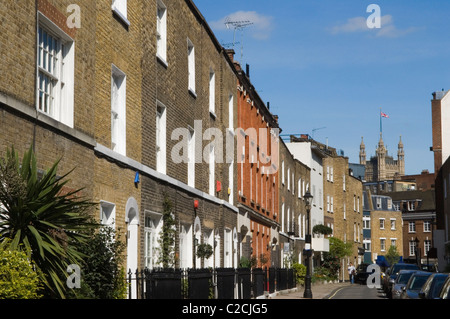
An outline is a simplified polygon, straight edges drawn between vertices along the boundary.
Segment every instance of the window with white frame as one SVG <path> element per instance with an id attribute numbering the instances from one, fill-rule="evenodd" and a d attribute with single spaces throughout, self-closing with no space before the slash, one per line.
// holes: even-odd
<path id="1" fill-rule="evenodd" d="M 149 212 L 145 212 L 144 231 L 145 244 L 144 252 L 145 268 L 152 269 L 158 266 L 159 235 L 162 229 L 162 215 L 157 213 Z"/>
<path id="2" fill-rule="evenodd" d="M 287 189 L 290 190 L 290 169 L 288 166 L 287 173 Z"/>
<path id="3" fill-rule="evenodd" d="M 195 67 L 195 48 L 192 42 L 188 39 L 187 41 L 188 51 L 188 87 L 189 91 L 195 95 L 196 89 L 195 80 L 196 82 L 195 72 L 196 68 Z"/>
<path id="4" fill-rule="evenodd" d="M 130 23 L 128 19 L 127 0 L 113 0 L 112 3 L 112 9 L 115 14 L 117 14 L 117 15 L 126 25 L 130 25 Z"/>
<path id="5" fill-rule="evenodd" d="M 157 56 L 167 65 L 167 8 L 161 0 L 158 0 L 157 3 Z"/>
<path id="6" fill-rule="evenodd" d="M 232 230 L 227 228 L 224 231 L 224 267 L 228 267 L 226 268 L 232 267 Z"/>
<path id="7" fill-rule="evenodd" d="M 391 230 L 395 230 L 396 228 L 396 219 L 390 219 L 391 226 Z"/>
<path id="8" fill-rule="evenodd" d="M 344 173 L 343 178 L 343 191 L 346 191 L 346 176 Z"/>
<path id="9" fill-rule="evenodd" d="M 357 212 L 360 213 L 360 198 L 358 195 L 357 200 Z"/>
<path id="10" fill-rule="evenodd" d="M 114 229 L 115 229 L 116 210 L 116 206 L 115 204 L 104 201 L 100 201 L 100 223 L 103 225 L 108 226 Z"/>
<path id="11" fill-rule="evenodd" d="M 331 196 L 327 195 L 327 212 L 330 212 L 330 197 Z"/>
<path id="12" fill-rule="evenodd" d="M 363 229 L 369 229 L 371 228 L 370 223 L 370 217 L 368 216 L 364 216 L 363 219 Z"/>
<path id="13" fill-rule="evenodd" d="M 415 256 L 416 248 L 416 242 L 414 240 L 410 240 L 409 243 L 409 255 L 411 256 Z"/>
<path id="14" fill-rule="evenodd" d="M 429 254 L 428 253 L 431 248 L 431 240 L 425 240 L 424 243 L 424 248 L 425 256 Z"/>
<path id="15" fill-rule="evenodd" d="M 424 221 L 423 226 L 424 227 L 423 230 L 425 232 L 431 232 L 431 222 L 429 221 Z"/>
<path id="16" fill-rule="evenodd" d="M 166 175 L 166 112 L 167 114 L 166 108 L 163 104 L 158 101 L 157 100 L 156 121 L 156 170 L 161 173 Z"/>
<path id="17" fill-rule="evenodd" d="M 216 91 L 216 80 L 215 72 L 211 69 L 210 68 L 209 83 L 209 111 L 214 117 L 217 115 L 215 115 Z"/>
<path id="18" fill-rule="evenodd" d="M 282 183 L 284 186 L 285 182 L 285 168 L 284 161 L 282 161 L 281 166 L 281 175 Z"/>
<path id="19" fill-rule="evenodd" d="M 415 233 L 416 231 L 416 225 L 415 221 L 410 221 L 408 225 L 408 231 L 411 233 Z"/>
<path id="20" fill-rule="evenodd" d="M 113 65 L 112 67 L 111 84 L 111 149 L 116 152 L 126 156 L 126 75 L 120 69 Z"/>
<path id="21" fill-rule="evenodd" d="M 179 243 L 180 248 L 179 253 L 180 268 L 184 269 L 187 268 L 192 268 L 193 264 L 193 235 L 192 230 L 193 226 L 189 224 L 180 224 Z"/>
<path id="22" fill-rule="evenodd" d="M 188 152 L 188 185 L 192 187 L 195 187 L 195 130 L 189 126 Z"/>
<path id="23" fill-rule="evenodd" d="M 384 238 L 380 238 L 380 249 L 381 251 L 385 251 L 386 249 L 386 239 Z"/>
<path id="24" fill-rule="evenodd" d="M 229 130 L 234 132 L 234 97 L 231 93 L 229 96 L 228 106 L 228 110 L 229 126 L 228 124 Z"/>
<path id="25" fill-rule="evenodd" d="M 46 17 L 39 12 L 38 46 L 37 61 L 38 74 L 37 89 L 37 110 L 68 126 L 73 128 L 74 122 L 74 55 L 75 45 L 73 39 L 71 38 Z"/>
<path id="26" fill-rule="evenodd" d="M 284 232 L 285 232 L 285 227 L 284 223 L 285 217 L 285 205 L 286 204 L 282 203 L 281 210 L 281 231 Z"/>
<path id="27" fill-rule="evenodd" d="M 396 247 L 397 245 L 397 240 L 398 239 L 394 238 L 389 239 L 391 240 L 391 246 Z"/>
<path id="28" fill-rule="evenodd" d="M 215 152 L 215 148 L 211 143 L 210 147 L 209 158 L 209 194 L 213 196 L 215 195 Z"/>
<path id="29" fill-rule="evenodd" d="M 298 181 L 298 185 L 297 190 L 298 194 L 298 198 L 302 198 L 302 181 L 301 177 Z"/>
<path id="30" fill-rule="evenodd" d="M 295 194 L 295 173 L 292 173 L 292 179 L 291 177 L 292 187 L 292 194 Z"/>
<path id="31" fill-rule="evenodd" d="M 380 229 L 385 229 L 385 220 L 384 218 L 381 218 L 379 219 Z"/>

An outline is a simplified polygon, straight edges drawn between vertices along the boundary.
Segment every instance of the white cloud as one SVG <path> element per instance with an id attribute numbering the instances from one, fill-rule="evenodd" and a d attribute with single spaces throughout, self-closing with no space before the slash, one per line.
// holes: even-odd
<path id="1" fill-rule="evenodd" d="M 399 29 L 395 26 L 392 15 L 386 15 L 381 17 L 381 28 L 369 28 L 367 24 L 367 18 L 363 17 L 356 17 L 348 19 L 345 24 L 335 26 L 330 29 L 330 32 L 333 34 L 348 33 L 363 32 L 369 32 L 373 33 L 377 37 L 387 37 L 394 38 L 402 36 L 412 32 L 416 30 L 415 26 L 407 29 Z"/>
<path id="2" fill-rule="evenodd" d="M 219 31 L 227 30 L 227 26 L 227 22 L 249 22 L 251 23 L 246 29 L 251 36 L 257 39 L 263 40 L 269 38 L 273 27 L 273 17 L 260 14 L 254 11 L 237 11 L 226 16 L 216 21 L 209 23 L 212 29 Z M 228 26 L 229 30 L 234 30 L 234 25 L 229 23 Z"/>

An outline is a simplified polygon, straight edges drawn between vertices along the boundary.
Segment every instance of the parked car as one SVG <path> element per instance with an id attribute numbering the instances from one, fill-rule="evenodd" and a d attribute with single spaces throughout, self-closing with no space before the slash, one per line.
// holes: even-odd
<path id="1" fill-rule="evenodd" d="M 445 273 L 433 273 L 428 279 L 423 286 L 420 292 L 419 293 L 419 297 L 422 299 L 435 299 L 439 298 L 439 294 L 449 274 Z"/>
<path id="2" fill-rule="evenodd" d="M 408 281 L 407 285 L 406 286 L 402 288 L 402 293 L 400 297 L 400 299 L 419 299 L 419 293 L 425 283 L 432 273 L 428 272 L 421 271 L 417 271 L 412 274 L 412 275 Z"/>
<path id="3" fill-rule="evenodd" d="M 392 288 L 394 284 L 399 271 L 403 269 L 416 270 L 420 270 L 419 266 L 415 264 L 401 263 L 396 263 L 389 267 L 384 276 L 382 285 L 385 292 L 388 298 L 392 298 Z"/>
<path id="4" fill-rule="evenodd" d="M 444 283 L 439 294 L 439 298 L 437 299 L 450 299 L 450 276 L 449 276 Z"/>
<path id="5" fill-rule="evenodd" d="M 367 280 L 367 279 L 370 274 L 371 273 L 367 272 L 367 267 L 371 264 L 367 263 L 363 263 L 359 265 L 358 266 L 356 270 L 355 281 L 355 283 L 366 284 Z"/>
<path id="6" fill-rule="evenodd" d="M 405 287 L 408 282 L 410 278 L 417 270 L 412 270 L 402 269 L 404 270 L 400 270 L 395 280 L 395 282 L 393 286 L 391 294 L 392 294 L 392 299 L 400 299 L 400 297 L 403 291 L 402 288 Z"/>

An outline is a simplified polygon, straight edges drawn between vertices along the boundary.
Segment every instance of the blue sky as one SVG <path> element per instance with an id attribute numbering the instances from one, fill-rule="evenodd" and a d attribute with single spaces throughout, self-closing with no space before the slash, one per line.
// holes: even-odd
<path id="1" fill-rule="evenodd" d="M 297 0 L 287 1 L 251 0 L 229 1 L 193 0 L 222 44 L 233 43 L 234 28 L 227 29 L 224 21 L 228 17 L 230 21 L 252 21 L 252 25 L 236 33 L 236 59 L 250 66 L 250 77 L 257 91 L 266 102 L 270 101 L 271 111 L 279 116 L 279 122 L 284 134 L 314 133 L 315 139 L 345 151 L 351 162 L 359 162 L 359 146 L 363 135 L 368 156 L 373 156 L 379 139 L 380 107 L 390 117 L 383 120 L 383 139 L 390 155 L 396 156 L 400 134 L 405 147 L 406 174 L 416 174 L 426 169 L 433 173 L 433 156 L 429 148 L 432 144 L 431 123 L 431 92 L 450 89 L 450 22 L 448 18 L 450 11 L 450 0 L 417 1 L 413 0 Z M 369 4 L 377 4 L 381 10 L 381 28 L 368 29 L 366 21 L 373 12 L 366 12 Z M 241 60 L 241 47 L 243 43 L 243 56 Z"/>

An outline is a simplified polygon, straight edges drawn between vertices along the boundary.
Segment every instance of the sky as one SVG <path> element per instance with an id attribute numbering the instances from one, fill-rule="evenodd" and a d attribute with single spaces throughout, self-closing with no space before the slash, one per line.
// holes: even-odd
<path id="1" fill-rule="evenodd" d="M 366 148 L 367 157 L 374 156 L 380 135 L 380 109 L 390 117 L 382 119 L 383 139 L 389 154 L 396 158 L 398 144 L 401 136 L 405 151 L 405 174 L 420 174 L 425 168 L 434 173 L 431 122 L 431 101 L 433 91 L 450 90 L 450 19 L 450 1 L 446 0 L 288 0 L 284 1 L 262 0 L 193 0 L 213 31 L 217 39 L 224 47 L 231 48 L 234 42 L 235 58 L 244 66 L 249 63 L 251 81 L 263 100 L 270 103 L 271 113 L 278 115 L 282 134 L 309 134 L 317 140 L 343 151 L 351 163 L 359 163 L 359 147 L 363 136 Z M 225 22 L 243 22 L 251 23 L 240 30 Z M 368 5 L 376 4 L 379 12 Z M 380 12 L 379 26 L 375 15 Z"/>

